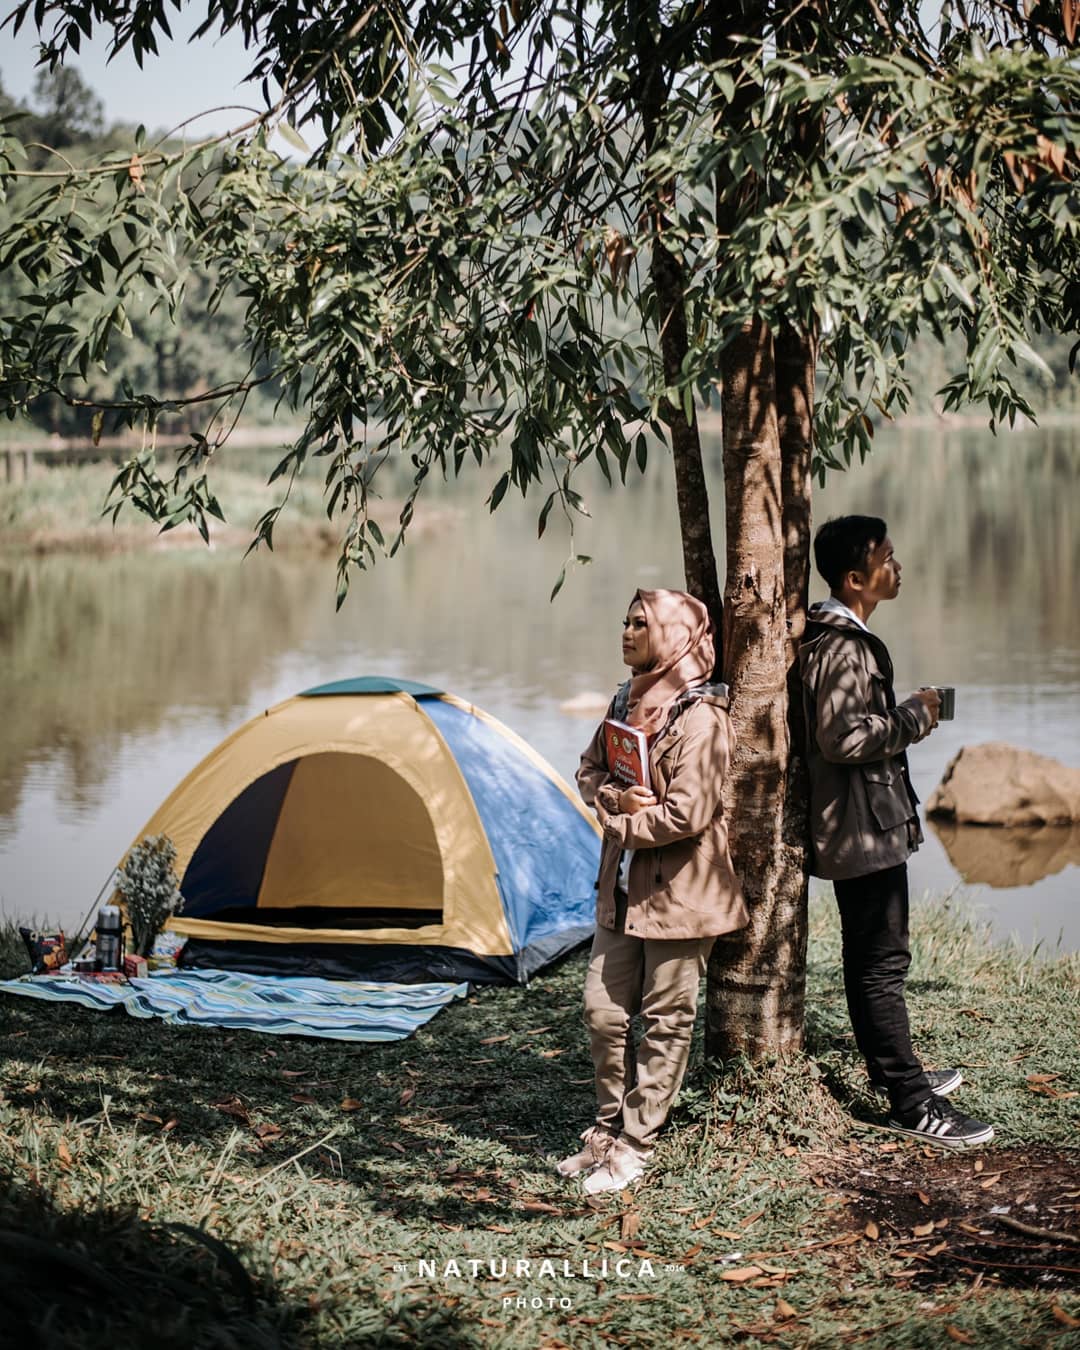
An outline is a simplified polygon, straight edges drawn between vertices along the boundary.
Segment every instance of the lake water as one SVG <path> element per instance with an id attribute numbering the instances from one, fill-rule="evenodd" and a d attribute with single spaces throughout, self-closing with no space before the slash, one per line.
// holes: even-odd
<path id="1" fill-rule="evenodd" d="M 560 704 L 586 691 L 609 692 L 622 677 L 619 622 L 635 586 L 681 586 L 681 558 L 668 456 L 657 452 L 646 475 L 615 491 L 583 475 L 594 517 L 578 523 L 572 551 L 592 555 L 592 566 L 573 569 L 554 604 L 547 598 L 570 545 L 553 512 L 545 539 L 536 541 L 536 502 L 507 499 L 493 517 L 482 506 L 499 471 L 485 469 L 436 491 L 441 518 L 393 559 L 356 578 L 343 611 L 334 614 L 334 558 L 185 550 L 110 557 L 0 558 L 0 648 L 7 712 L 0 740 L 0 913 L 77 923 L 150 814 L 181 777 L 230 730 L 267 706 L 313 684 L 358 674 L 398 675 L 445 687 L 504 719 L 570 778 L 592 722 L 560 711 Z M 960 746 L 1001 739 L 1080 765 L 1080 635 L 1074 587 L 1080 572 L 1080 429 L 1068 428 L 989 435 L 955 430 L 881 434 L 872 458 L 815 493 L 815 520 L 853 510 L 886 516 L 904 569 L 903 596 L 878 610 L 872 622 L 893 650 L 900 697 L 923 682 L 957 686 L 957 718 L 911 752 L 913 779 L 925 801 Z M 1048 950 L 1080 948 L 1080 830 L 1011 834 L 967 830 L 949 846 L 967 875 L 1011 883 L 1054 869 L 1031 884 L 963 887 L 1002 936 L 1014 932 Z M 964 881 L 932 826 L 911 867 L 913 892 L 950 892 Z M 709 442 L 717 550 L 723 557 L 719 445 Z"/>

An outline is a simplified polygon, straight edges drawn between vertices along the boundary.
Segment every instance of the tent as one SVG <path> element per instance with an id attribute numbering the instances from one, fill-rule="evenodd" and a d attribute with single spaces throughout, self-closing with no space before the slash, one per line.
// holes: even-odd
<path id="1" fill-rule="evenodd" d="M 184 907 L 169 927 L 188 938 L 180 964 L 187 967 L 406 982 L 438 980 L 519 983 L 591 936 L 599 845 L 597 824 L 575 793 L 541 756 L 496 719 L 451 694 L 414 682 L 367 678 L 321 685 L 271 707 L 226 738 L 176 788 L 138 835 L 166 834 L 175 846 Z"/>

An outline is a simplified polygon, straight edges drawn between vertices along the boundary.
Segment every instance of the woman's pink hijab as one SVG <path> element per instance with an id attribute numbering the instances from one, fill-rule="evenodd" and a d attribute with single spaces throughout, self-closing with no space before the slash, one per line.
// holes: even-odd
<path id="1" fill-rule="evenodd" d="M 673 701 L 687 689 L 711 679 L 715 661 L 715 650 L 710 618 L 705 605 L 686 592 L 667 590 L 638 590 L 631 602 L 640 601 L 646 613 L 650 643 L 651 662 L 648 670 L 632 675 L 627 722 L 642 729 L 651 737 L 664 728 Z"/>

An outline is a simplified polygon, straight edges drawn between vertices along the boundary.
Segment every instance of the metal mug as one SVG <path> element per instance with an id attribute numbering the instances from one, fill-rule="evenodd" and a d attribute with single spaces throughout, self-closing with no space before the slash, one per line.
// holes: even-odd
<path id="1" fill-rule="evenodd" d="M 939 715 L 939 721 L 953 720 L 955 716 L 955 687 L 949 686 L 933 686 L 941 699 Z"/>

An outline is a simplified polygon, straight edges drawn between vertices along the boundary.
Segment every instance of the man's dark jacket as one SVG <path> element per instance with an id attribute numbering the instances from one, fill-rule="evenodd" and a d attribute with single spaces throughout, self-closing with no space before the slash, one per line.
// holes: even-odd
<path id="1" fill-rule="evenodd" d="M 923 840 L 917 816 L 917 797 L 911 784 L 905 750 L 931 730 L 931 713 L 915 695 L 898 705 L 893 691 L 893 669 L 885 643 L 849 618 L 813 605 L 799 655 L 807 729 L 807 754 L 811 788 L 810 816 L 814 875 L 831 880 L 861 876 L 903 863 Z"/>

